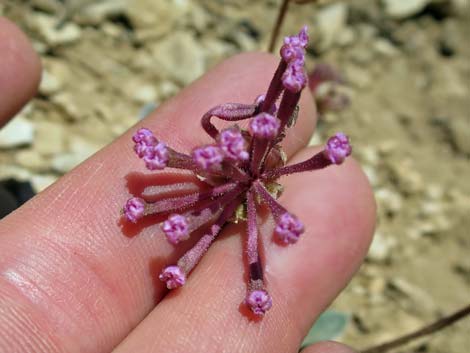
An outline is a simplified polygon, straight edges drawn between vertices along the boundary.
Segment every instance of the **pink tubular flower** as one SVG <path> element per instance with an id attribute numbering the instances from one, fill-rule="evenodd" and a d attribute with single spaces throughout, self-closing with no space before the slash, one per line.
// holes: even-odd
<path id="1" fill-rule="evenodd" d="M 240 160 L 246 160 L 250 157 L 246 149 L 246 142 L 242 135 L 240 130 L 236 128 L 229 128 L 222 131 L 219 136 L 218 139 L 219 146 L 223 152 L 225 156 L 230 159 L 235 161 Z"/>
<path id="2" fill-rule="evenodd" d="M 308 28 L 307 26 L 303 26 L 301 30 L 299 31 L 298 35 L 288 36 L 284 38 L 284 44 L 289 45 L 298 46 L 304 49 L 307 46 L 309 38 L 308 33 Z"/>
<path id="3" fill-rule="evenodd" d="M 146 149 L 144 153 L 143 159 L 146 165 L 149 170 L 159 170 L 164 169 L 167 165 L 169 159 L 169 155 L 168 150 L 166 146 L 163 142 L 160 142 L 155 145 Z"/>
<path id="4" fill-rule="evenodd" d="M 145 203 L 143 199 L 136 197 L 132 197 L 134 198 L 129 199 L 126 203 L 123 210 L 124 211 L 124 215 L 130 222 L 135 223 L 141 218 L 143 217 L 145 209 Z"/>
<path id="5" fill-rule="evenodd" d="M 286 244 L 292 244 L 298 241 L 299 237 L 304 231 L 304 227 L 302 223 L 294 216 L 287 212 L 282 214 L 278 221 L 275 229 L 275 233 L 282 242 Z"/>
<path id="6" fill-rule="evenodd" d="M 272 139 L 276 137 L 278 133 L 280 127 L 280 123 L 278 119 L 271 115 L 267 113 L 260 113 L 251 120 L 249 126 L 249 130 L 251 135 L 262 139 Z"/>
<path id="7" fill-rule="evenodd" d="M 284 44 L 281 48 L 280 53 L 283 60 L 289 63 L 293 61 L 298 61 L 303 64 L 305 60 L 305 49 L 308 43 L 308 39 L 307 28 L 305 25 L 301 30 L 298 35 L 291 36 L 284 39 Z"/>
<path id="8" fill-rule="evenodd" d="M 194 149 L 192 153 L 193 161 L 204 170 L 208 170 L 215 166 L 220 164 L 223 160 L 223 154 L 221 150 L 218 146 L 211 145 L 207 145 Z"/>
<path id="9" fill-rule="evenodd" d="M 331 162 L 338 165 L 342 163 L 345 159 L 347 157 L 351 154 L 352 150 L 348 136 L 343 133 L 336 133 L 335 135 L 329 138 L 326 144 L 325 149 L 325 153 Z"/>
<path id="10" fill-rule="evenodd" d="M 288 64 L 287 68 L 282 77 L 282 81 L 285 88 L 291 92 L 295 93 L 299 92 L 306 86 L 307 82 L 307 77 L 303 66 L 303 62 L 295 60 Z"/>
<path id="11" fill-rule="evenodd" d="M 174 214 L 169 217 L 162 225 L 162 229 L 164 232 L 169 242 L 175 245 L 181 241 L 187 239 L 189 235 L 189 227 L 186 219 L 183 215 Z"/>
<path id="12" fill-rule="evenodd" d="M 288 44 L 286 44 L 281 47 L 281 55 L 283 59 L 287 62 L 298 61 L 303 62 L 305 61 L 305 57 L 304 50 L 302 47 Z"/>
<path id="13" fill-rule="evenodd" d="M 161 169 L 167 166 L 189 172 L 194 181 L 180 181 L 169 177 L 163 186 L 158 179 L 155 183 L 144 180 L 144 188 L 130 189 L 140 196 L 129 200 L 124 207 L 124 214 L 130 222 L 136 222 L 145 215 L 145 227 L 151 227 L 150 221 L 166 220 L 159 225 L 170 243 L 175 245 L 189 237 L 193 231 L 200 230 L 199 237 L 174 264 L 163 269 L 159 276 L 169 289 L 178 288 L 185 284 L 186 279 L 229 223 L 245 223 L 246 228 L 247 290 L 244 305 L 261 318 L 271 307 L 272 302 L 265 279 L 263 258 L 260 254 L 261 238 L 267 235 L 259 226 L 258 212 L 260 207 L 267 206 L 276 222 L 273 233 L 277 243 L 291 244 L 297 242 L 304 230 L 304 225 L 277 200 L 282 189 L 281 177 L 302 172 L 310 172 L 341 163 L 351 152 L 348 138 L 340 133 L 329 139 L 324 149 L 305 160 L 286 165 L 282 141 L 287 135 L 288 129 L 294 126 L 300 107 L 301 90 L 307 85 L 307 77 L 304 70 L 305 58 L 308 39 L 307 28 L 303 27 L 297 35 L 285 38 L 281 53 L 282 57 L 266 91 L 255 99 L 253 103 L 226 103 L 210 108 L 201 118 L 202 128 L 212 140 L 207 145 L 197 146 L 188 154 L 174 150 L 158 140 L 149 129 L 139 129 L 132 138 L 135 144 L 134 149 L 150 170 Z M 333 76 L 331 71 L 318 67 L 310 82 L 313 87 Z M 343 104 L 333 95 L 319 95 L 324 91 L 316 90 L 315 97 L 324 97 L 324 106 L 330 109 Z M 226 124 L 221 131 L 211 120 L 218 118 Z"/>
<path id="14" fill-rule="evenodd" d="M 153 134 L 150 130 L 145 128 L 141 128 L 133 135 L 132 140 L 136 143 L 142 143 L 147 145 L 151 145 L 156 144 L 157 140 Z"/>
<path id="15" fill-rule="evenodd" d="M 168 289 L 174 289 L 183 286 L 185 283 L 186 277 L 184 273 L 179 266 L 167 266 L 162 272 L 159 277 L 159 279 L 163 282 L 165 282 Z"/>
<path id="16" fill-rule="evenodd" d="M 255 315 L 264 315 L 272 306 L 272 300 L 267 291 L 263 290 L 254 290 L 247 294 L 246 303 Z"/>

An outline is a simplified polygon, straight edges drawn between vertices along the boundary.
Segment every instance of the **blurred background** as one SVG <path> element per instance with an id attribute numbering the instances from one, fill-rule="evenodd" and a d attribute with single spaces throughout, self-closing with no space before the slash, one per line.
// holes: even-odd
<path id="1" fill-rule="evenodd" d="M 346 96 L 351 106 L 338 112 L 324 112 L 311 144 L 320 143 L 334 131 L 343 130 L 353 138 L 355 157 L 360 160 L 374 189 L 378 205 L 378 224 L 375 238 L 363 268 L 331 307 L 344 321 L 332 334 L 356 348 L 368 346 L 413 330 L 467 304 L 470 297 L 470 14 L 469 0 L 369 0 L 333 1 L 304 4 L 291 3 L 280 36 L 297 33 L 302 24 L 309 25 L 311 37 L 306 66 L 311 72 L 317 63 L 328 63 L 345 77 L 340 93 Z M 29 181 L 32 191 L 39 192 L 86 158 L 121 134 L 156 107 L 223 59 L 240 52 L 267 49 L 281 0 L 94 0 L 5 0 L 0 3 L 0 14 L 11 19 L 25 31 L 42 57 L 44 69 L 39 94 L 0 134 L 0 180 Z M 470 324 L 468 320 L 395 352 L 465 353 L 470 347 Z M 277 40 L 276 52 L 282 43 Z"/>

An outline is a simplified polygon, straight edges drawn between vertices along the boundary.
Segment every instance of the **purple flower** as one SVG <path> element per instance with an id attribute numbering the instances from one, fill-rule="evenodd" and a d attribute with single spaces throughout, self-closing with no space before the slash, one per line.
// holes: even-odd
<path id="1" fill-rule="evenodd" d="M 281 51 L 280 52 L 282 57 L 286 62 L 290 62 L 295 61 L 304 62 L 305 60 L 305 54 L 304 49 L 299 46 L 289 45 L 290 44 L 286 44 L 281 47 Z"/>
<path id="2" fill-rule="evenodd" d="M 164 169 L 167 165 L 169 158 L 169 153 L 165 143 L 160 142 L 155 145 L 147 148 L 144 153 L 143 159 L 148 170 L 159 170 Z"/>
<path id="3" fill-rule="evenodd" d="M 272 300 L 267 291 L 263 290 L 254 290 L 247 294 L 246 303 L 255 315 L 264 315 L 272 306 Z"/>
<path id="4" fill-rule="evenodd" d="M 222 131 L 219 136 L 218 139 L 219 146 L 223 152 L 225 156 L 230 159 L 235 161 L 239 160 L 241 161 L 249 159 L 249 154 L 246 149 L 246 142 L 242 135 L 240 130 L 236 128 L 229 128 Z"/>
<path id="5" fill-rule="evenodd" d="M 188 238 L 193 231 L 200 229 L 202 234 L 193 246 L 174 265 L 166 267 L 158 277 L 171 289 L 185 285 L 186 277 L 195 267 L 228 223 L 246 221 L 247 237 L 248 286 L 249 290 L 244 302 L 254 314 L 262 316 L 272 307 L 272 300 L 266 289 L 262 259 L 259 253 L 259 233 L 257 215 L 259 206 L 267 205 L 276 221 L 275 236 L 287 244 L 295 243 L 304 231 L 302 222 L 287 211 L 277 200 L 277 193 L 270 191 L 281 176 L 320 169 L 342 162 L 351 152 L 348 138 L 343 134 L 338 134 L 329 139 L 324 150 L 299 163 L 285 165 L 281 143 L 297 114 L 301 90 L 305 87 L 307 80 L 304 69 L 305 54 L 308 38 L 305 26 L 297 35 L 285 38 L 281 53 L 282 58 L 266 93 L 257 97 L 253 104 L 229 103 L 214 107 L 204 114 L 201 120 L 202 127 L 214 141 L 210 144 L 194 148 L 190 155 L 176 151 L 159 142 L 150 130 L 144 128 L 137 131 L 132 138 L 135 144 L 134 148 L 138 156 L 143 159 L 148 169 L 153 170 L 168 167 L 191 171 L 199 180 L 202 191 L 189 192 L 187 183 L 178 183 L 167 186 L 170 193 L 157 191 L 156 195 L 150 195 L 151 191 L 141 194 L 145 201 L 137 197 L 129 200 L 124 207 L 124 213 L 129 221 L 135 222 L 144 215 L 154 215 L 156 219 L 167 219 L 160 225 L 169 242 L 176 244 Z M 210 121 L 214 118 L 221 119 L 230 125 L 221 131 Z M 248 121 L 248 129 L 242 129 L 238 125 L 230 124 L 243 120 Z"/>
<path id="6" fill-rule="evenodd" d="M 299 237 L 304 231 L 304 227 L 302 223 L 294 216 L 286 212 L 280 216 L 275 229 L 275 233 L 282 242 L 286 244 L 292 244 L 298 241 Z"/>
<path id="7" fill-rule="evenodd" d="M 126 203 L 123 210 L 124 211 L 124 215 L 130 222 L 135 223 L 141 218 L 143 217 L 145 209 L 145 203 L 143 199 L 136 197 L 132 197 L 134 198 L 129 199 Z"/>
<path id="8" fill-rule="evenodd" d="M 142 143 L 146 145 L 152 145 L 156 144 L 157 140 L 153 134 L 150 130 L 145 128 L 141 128 L 133 135 L 132 140 L 136 143 Z"/>
<path id="9" fill-rule="evenodd" d="M 300 46 L 298 47 L 306 48 L 309 39 L 308 32 L 308 28 L 307 26 L 303 26 L 301 30 L 299 31 L 298 35 L 284 37 L 284 44 L 287 45 Z"/>
<path id="10" fill-rule="evenodd" d="M 304 26 L 298 35 L 287 37 L 284 40 L 284 44 L 281 48 L 280 53 L 283 60 L 289 63 L 294 61 L 298 61 L 303 65 L 305 58 L 305 49 L 308 43 L 308 39 L 307 28 L 308 27 Z"/>
<path id="11" fill-rule="evenodd" d="M 162 272 L 159 277 L 159 279 L 163 282 L 165 282 L 168 289 L 174 289 L 182 286 L 185 284 L 186 278 L 185 274 L 179 266 L 167 266 Z"/>
<path id="12" fill-rule="evenodd" d="M 185 217 L 181 215 L 175 214 L 169 217 L 162 225 L 162 229 L 164 232 L 169 242 L 175 245 L 181 241 L 187 239 L 189 235 L 189 228 L 188 223 Z"/>
<path id="13" fill-rule="evenodd" d="M 340 165 L 345 159 L 347 157 L 351 154 L 352 150 L 349 140 L 348 136 L 343 133 L 336 133 L 334 136 L 330 137 L 326 144 L 325 149 L 325 153 L 329 160 L 334 164 Z"/>
<path id="14" fill-rule="evenodd" d="M 223 160 L 224 156 L 222 150 L 217 146 L 211 145 L 207 145 L 194 149 L 192 153 L 192 157 L 194 162 L 200 167 L 204 170 L 208 170 L 215 166 L 220 164 Z"/>
<path id="15" fill-rule="evenodd" d="M 303 62 L 302 62 L 296 60 L 289 63 L 285 72 L 282 77 L 282 81 L 285 88 L 291 92 L 295 93 L 299 92 L 306 86 L 307 82 L 307 77 L 303 66 Z"/>
<path id="16" fill-rule="evenodd" d="M 279 131 L 280 123 L 278 119 L 271 115 L 267 113 L 260 113 L 251 120 L 249 126 L 249 130 L 252 136 L 262 139 L 272 139 L 276 137 Z"/>

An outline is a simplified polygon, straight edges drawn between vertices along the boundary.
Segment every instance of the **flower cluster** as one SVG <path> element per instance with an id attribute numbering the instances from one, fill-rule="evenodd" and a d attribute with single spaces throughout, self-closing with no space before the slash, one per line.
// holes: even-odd
<path id="1" fill-rule="evenodd" d="M 268 89 L 267 93 L 256 98 L 253 104 L 230 103 L 214 107 L 203 116 L 201 122 L 203 128 L 213 140 L 213 143 L 195 148 L 190 154 L 177 152 L 158 140 L 150 130 L 142 128 L 133 135 L 136 155 L 142 159 L 149 170 L 160 170 L 164 168 L 177 168 L 191 171 L 207 183 L 207 191 L 157 200 L 133 197 L 124 205 L 124 215 L 128 221 L 135 223 L 145 216 L 155 214 L 167 215 L 167 219 L 160 226 L 170 243 L 175 245 L 188 239 L 195 230 L 202 228 L 204 231 L 193 247 L 189 250 L 174 264 L 163 269 L 159 277 L 170 290 L 183 286 L 188 275 L 192 271 L 226 224 L 233 221 L 246 220 L 247 228 L 247 251 L 249 282 L 245 303 L 255 315 L 262 315 L 272 307 L 272 300 L 265 287 L 258 248 L 257 207 L 261 204 L 267 204 L 275 221 L 274 235 L 282 244 L 295 244 L 305 230 L 302 222 L 277 202 L 277 193 L 271 191 L 276 188 L 279 177 L 289 174 L 320 169 L 333 164 L 340 165 L 351 152 L 348 136 L 339 132 L 328 140 L 323 150 L 305 161 L 291 165 L 285 165 L 280 144 L 287 128 L 293 124 L 302 89 L 307 85 L 307 77 L 304 70 L 305 50 L 308 40 L 305 26 L 298 35 L 285 38 L 281 51 L 281 60 Z M 228 121 L 249 120 L 247 132 L 235 125 L 220 131 L 210 122 L 213 117 Z"/>

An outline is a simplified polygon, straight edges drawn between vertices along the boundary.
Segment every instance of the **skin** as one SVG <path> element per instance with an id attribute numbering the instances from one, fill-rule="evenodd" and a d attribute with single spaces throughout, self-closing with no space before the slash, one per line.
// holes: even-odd
<path id="1" fill-rule="evenodd" d="M 267 54 L 242 54 L 223 62 L 162 106 L 137 126 L 65 176 L 52 186 L 0 222 L 0 352 L 176 352 L 297 352 L 302 339 L 316 318 L 343 289 L 360 265 L 367 251 L 374 230 L 375 205 L 370 187 L 358 164 L 351 158 L 341 166 L 314 172 L 293 175 L 281 180 L 286 189 L 279 202 L 305 222 L 306 232 L 295 246 L 281 247 L 271 241 L 273 223 L 270 218 L 260 215 L 260 231 L 264 240 L 264 257 L 267 287 L 273 299 L 273 307 L 262 320 L 255 320 L 241 303 L 246 293 L 244 249 L 245 230 L 243 225 L 232 225 L 226 228 L 190 276 L 185 287 L 169 293 L 156 277 L 164 265 L 174 263 L 188 246 L 173 247 L 153 227 L 142 229 L 136 236 L 123 231 L 119 222 L 119 209 L 129 197 L 125 177 L 134 172 L 146 173 L 142 163 L 133 153 L 130 137 L 138 127 L 145 126 L 176 149 L 187 152 L 195 145 L 210 142 L 199 125 L 199 117 L 212 106 L 226 102 L 252 102 L 257 95 L 265 91 L 279 59 Z M 32 96 L 37 86 L 40 68 L 38 59 L 21 32 L 5 19 L 0 19 L 0 47 L 11 52 L 0 57 L 0 68 L 6 59 L 12 71 L 0 70 L 0 119 L 7 120 Z M 284 146 L 292 164 L 310 157 L 319 148 L 304 148 L 315 127 L 315 106 L 306 91 L 302 96 L 299 123 L 288 133 Z M 353 351 L 338 344 L 325 343 L 304 349 L 303 353 L 345 353 Z M 176 177 L 169 171 L 166 178 L 170 181 Z M 4 41 L 18 44 L 5 46 Z"/>

